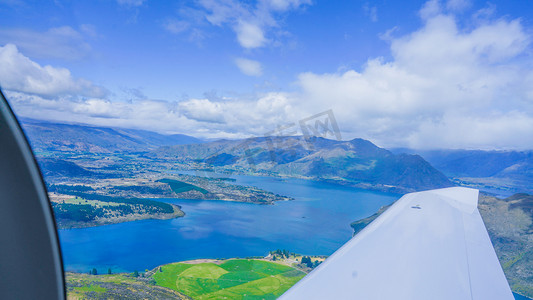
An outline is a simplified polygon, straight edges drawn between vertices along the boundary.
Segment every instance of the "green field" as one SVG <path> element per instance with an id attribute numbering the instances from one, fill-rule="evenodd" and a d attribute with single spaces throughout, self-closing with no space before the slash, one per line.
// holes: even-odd
<path id="1" fill-rule="evenodd" d="M 169 185 L 172 190 L 173 191 L 177 194 L 188 191 L 195 190 L 200 192 L 204 194 L 208 194 L 208 191 L 204 189 L 194 185 L 184 182 L 171 179 L 160 179 L 162 180 L 157 180 L 157 182 L 166 183 Z"/>
<path id="2" fill-rule="evenodd" d="M 192 264 L 176 263 L 163 266 L 152 276 L 157 285 L 172 289 L 196 299 L 273 299 L 277 298 L 303 277 L 305 273 L 288 266 L 260 260 L 235 259 L 227 261 L 219 265 L 214 263 L 206 263 Z"/>

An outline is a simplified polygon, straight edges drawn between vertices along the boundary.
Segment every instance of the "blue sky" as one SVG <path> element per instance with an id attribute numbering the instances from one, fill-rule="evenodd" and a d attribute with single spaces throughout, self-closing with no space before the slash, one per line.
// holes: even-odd
<path id="1" fill-rule="evenodd" d="M 261 135 L 275 128 L 330 109 L 334 112 L 344 139 L 363 137 L 387 147 L 516 149 L 533 149 L 533 68 L 531 37 L 533 30 L 533 2 L 529 1 L 333 1 L 289 0 L 255 1 L 213 0 L 185 1 L 118 0 L 94 1 L 37 1 L 9 0 L 0 2 L 0 83 L 18 114 L 26 117 L 145 129 L 168 133 L 181 133 L 210 138 L 236 138 Z"/>

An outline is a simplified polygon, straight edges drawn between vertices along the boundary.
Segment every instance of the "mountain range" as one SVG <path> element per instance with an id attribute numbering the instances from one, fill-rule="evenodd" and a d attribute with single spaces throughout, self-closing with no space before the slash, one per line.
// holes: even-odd
<path id="1" fill-rule="evenodd" d="M 402 148 L 404 149 L 391 149 L 395 153 L 417 153 L 439 170 L 443 172 L 448 178 L 457 178 L 471 182 L 477 182 L 487 185 L 504 186 L 512 192 L 526 192 L 533 193 L 533 187 L 531 184 L 533 181 L 533 151 L 529 150 L 523 151 L 511 151 L 513 150 L 499 151 L 465 150 L 416 150 Z"/>
<path id="2" fill-rule="evenodd" d="M 398 192 L 403 192 L 445 187 L 453 185 L 444 174 L 433 167 L 420 156 L 411 154 L 400 154 L 396 155 L 385 149 L 378 147 L 369 141 L 361 139 L 354 139 L 350 141 L 339 141 L 316 137 L 308 139 L 301 136 L 286 136 L 282 137 L 268 137 L 252 138 L 244 140 L 223 140 L 200 144 L 178 145 L 161 147 L 151 152 L 147 155 L 159 159 L 182 161 L 196 161 L 201 166 L 271 175 L 298 177 L 324 180 L 359 187 Z"/>
<path id="3" fill-rule="evenodd" d="M 267 175 L 292 176 L 330 181 L 358 187 L 402 192 L 452 186 L 451 178 L 457 184 L 473 186 L 481 189 L 502 186 L 513 192 L 532 192 L 530 184 L 533 180 L 533 151 L 432 150 L 394 149 L 388 150 L 378 147 L 370 142 L 362 139 L 354 139 L 350 141 L 338 141 L 315 137 L 306 140 L 303 136 L 261 137 L 242 140 L 227 140 L 207 141 L 183 134 L 166 135 L 146 130 L 115 128 L 78 124 L 69 124 L 29 119 L 21 119 L 22 126 L 29 139 L 33 149 L 37 154 L 47 152 L 76 153 L 108 153 L 141 152 L 148 158 L 180 161 L 203 168 Z M 57 164 L 43 160 L 43 165 L 48 172 L 54 170 Z M 73 165 L 67 168 L 70 173 L 77 166 Z"/>
<path id="4" fill-rule="evenodd" d="M 30 142 L 32 149 L 36 152 L 54 151 L 75 152 L 107 153 L 127 151 L 146 151 L 155 149 L 161 146 L 194 143 L 202 143 L 202 140 L 186 135 L 181 134 L 165 135 L 150 131 L 144 130 L 103 127 L 89 125 L 57 123 L 45 121 L 29 119 L 21 119 L 21 125 Z"/>

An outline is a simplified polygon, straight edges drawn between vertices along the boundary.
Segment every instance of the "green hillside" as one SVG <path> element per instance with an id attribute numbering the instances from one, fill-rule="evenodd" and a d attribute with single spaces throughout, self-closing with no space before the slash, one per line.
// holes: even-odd
<path id="1" fill-rule="evenodd" d="M 208 191 L 204 189 L 194 185 L 184 182 L 176 180 L 170 179 L 160 179 L 162 180 L 157 180 L 157 182 L 166 183 L 169 185 L 173 192 L 177 194 L 189 191 L 194 190 L 198 191 L 204 194 L 208 194 Z"/>
<path id="2" fill-rule="evenodd" d="M 237 259 L 227 261 L 219 265 L 214 263 L 204 263 L 194 264 L 176 263 L 163 266 L 153 276 L 156 284 L 179 292 L 195 299 L 276 299 L 299 280 L 304 277 L 305 273 L 288 266 L 260 260 L 245 260 Z"/>
<path id="3" fill-rule="evenodd" d="M 529 297 L 533 297 L 533 196 L 521 193 L 502 199 L 486 195 L 481 195 L 479 201 L 479 209 L 492 242 L 506 276 L 513 291 Z"/>

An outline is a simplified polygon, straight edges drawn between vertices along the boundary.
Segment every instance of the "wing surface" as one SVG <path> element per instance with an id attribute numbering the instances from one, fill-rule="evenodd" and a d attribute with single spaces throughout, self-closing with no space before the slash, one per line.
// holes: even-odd
<path id="1" fill-rule="evenodd" d="M 459 187 L 449 188 L 406 194 L 318 267 L 285 293 L 280 299 L 403 299 L 408 300 L 447 299 L 474 299 L 478 300 L 499 299 L 514 299 L 491 242 L 477 207 L 478 197 L 478 190 Z"/>

